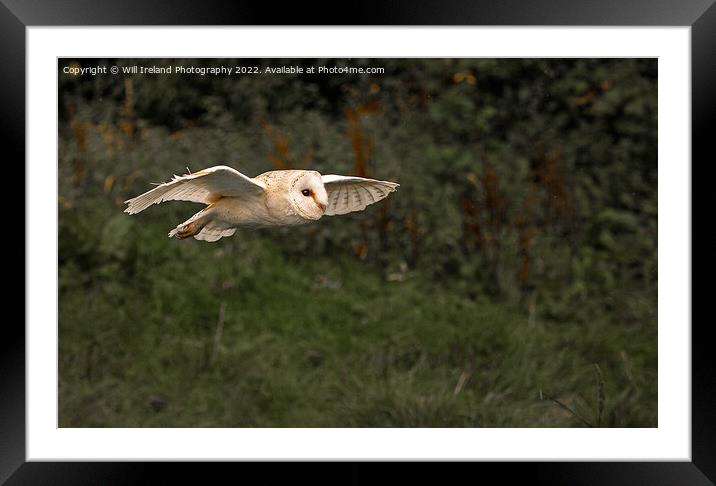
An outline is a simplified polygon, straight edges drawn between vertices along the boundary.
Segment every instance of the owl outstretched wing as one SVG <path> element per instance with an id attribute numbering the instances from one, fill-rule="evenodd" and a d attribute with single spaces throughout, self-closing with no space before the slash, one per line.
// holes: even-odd
<path id="1" fill-rule="evenodd" d="M 322 179 L 328 196 L 328 204 L 324 215 L 339 215 L 364 210 L 367 206 L 383 199 L 399 187 L 398 183 L 351 176 L 329 175 L 323 175 Z"/>
<path id="2" fill-rule="evenodd" d="M 216 166 L 181 176 L 175 175 L 171 181 L 159 185 L 153 189 L 125 202 L 129 206 L 125 209 L 125 213 L 134 214 L 142 211 L 151 205 L 173 200 L 186 201 L 209 204 L 225 196 L 242 197 L 260 197 L 264 190 L 264 185 L 228 166 Z"/>

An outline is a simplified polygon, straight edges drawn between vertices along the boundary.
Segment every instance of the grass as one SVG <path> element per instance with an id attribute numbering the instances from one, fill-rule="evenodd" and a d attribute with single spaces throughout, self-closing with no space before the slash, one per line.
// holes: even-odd
<path id="1" fill-rule="evenodd" d="M 400 275 L 356 258 L 350 249 L 335 248 L 315 252 L 289 251 L 286 238 L 310 238 L 310 227 L 287 231 L 241 232 L 216 244 L 166 239 L 166 230 L 189 209 L 187 204 L 155 208 L 137 217 L 128 217 L 114 204 L 95 200 L 60 210 L 59 426 L 69 427 L 656 427 L 656 326 L 650 320 L 625 325 L 599 313 L 586 321 L 552 322 L 511 305 L 480 297 L 470 298 L 447 282 L 437 282 L 418 270 L 405 270 Z"/>

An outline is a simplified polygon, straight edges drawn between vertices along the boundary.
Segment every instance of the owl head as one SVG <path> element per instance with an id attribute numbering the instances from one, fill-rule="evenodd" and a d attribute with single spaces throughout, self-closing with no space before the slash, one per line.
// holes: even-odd
<path id="1" fill-rule="evenodd" d="M 291 182 L 288 196 L 292 207 L 299 216 L 307 220 L 317 220 L 321 218 L 325 212 L 328 204 L 328 196 L 320 173 L 316 171 L 299 171 L 297 175 Z"/>

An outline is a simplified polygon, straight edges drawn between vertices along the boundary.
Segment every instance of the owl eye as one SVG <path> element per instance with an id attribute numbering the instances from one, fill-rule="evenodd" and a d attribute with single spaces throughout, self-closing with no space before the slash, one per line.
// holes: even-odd
<path id="1" fill-rule="evenodd" d="M 310 190 L 306 189 L 304 189 L 303 191 L 302 189 L 302 194 L 307 197 L 310 196 Z"/>

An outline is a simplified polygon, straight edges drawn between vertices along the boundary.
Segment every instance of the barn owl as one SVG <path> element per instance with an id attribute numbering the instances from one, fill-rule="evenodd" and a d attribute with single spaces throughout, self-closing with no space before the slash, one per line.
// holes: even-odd
<path id="1" fill-rule="evenodd" d="M 303 224 L 318 220 L 324 215 L 338 215 L 361 210 L 386 197 L 398 187 L 397 183 L 350 176 L 322 175 L 318 171 L 300 170 L 284 170 L 270 171 L 251 178 L 228 166 L 216 166 L 174 178 L 170 181 L 159 185 L 153 189 L 127 201 L 126 213 L 136 214 L 155 204 L 173 200 L 202 203 L 207 206 L 169 232 L 169 237 L 187 238 L 192 236 L 198 240 L 213 242 L 223 237 L 233 235 L 238 227 L 264 227 Z"/>

